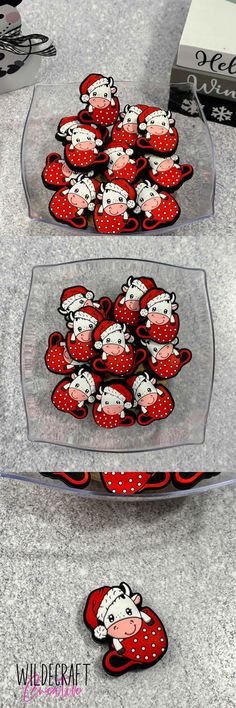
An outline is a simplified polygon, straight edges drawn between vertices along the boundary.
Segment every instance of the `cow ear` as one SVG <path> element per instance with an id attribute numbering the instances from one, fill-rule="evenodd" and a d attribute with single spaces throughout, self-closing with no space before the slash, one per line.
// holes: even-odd
<path id="1" fill-rule="evenodd" d="M 152 384 L 155 384 L 156 382 L 155 378 L 151 378 L 151 380 L 150 380 Z"/>
<path id="2" fill-rule="evenodd" d="M 99 200 L 102 200 L 103 196 L 100 192 L 99 194 L 98 192 L 97 197 Z"/>
<path id="3" fill-rule="evenodd" d="M 69 329 L 73 329 L 73 323 L 71 322 L 67 322 L 67 326 Z"/>
<path id="4" fill-rule="evenodd" d="M 140 595 L 136 593 L 137 594 L 135 594 L 131 596 L 131 600 L 133 601 L 135 605 L 139 605 L 141 602 L 141 597 Z"/>
<path id="5" fill-rule="evenodd" d="M 75 373 L 72 374 L 72 379 L 73 379 L 77 378 L 77 374 Z"/>
<path id="6" fill-rule="evenodd" d="M 72 140 L 71 135 L 67 135 L 66 138 L 67 141 L 71 141 Z"/>
<path id="7" fill-rule="evenodd" d="M 128 340 L 130 339 L 130 335 L 127 331 L 125 334 L 125 339 Z"/>
<path id="8" fill-rule="evenodd" d="M 76 184 L 76 180 L 75 179 L 71 179 L 70 182 L 72 186 Z"/>
<path id="9" fill-rule="evenodd" d="M 121 582 L 120 585 L 121 588 L 125 594 L 126 595 L 129 597 L 131 596 L 131 591 L 130 586 L 126 583 L 125 582 Z"/>

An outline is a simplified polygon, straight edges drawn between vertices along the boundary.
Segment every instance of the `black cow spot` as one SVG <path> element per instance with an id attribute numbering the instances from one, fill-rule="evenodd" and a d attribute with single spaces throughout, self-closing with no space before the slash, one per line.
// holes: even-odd
<path id="1" fill-rule="evenodd" d="M 5 58 L 5 54 L 1 52 L 0 55 L 0 61 L 4 59 Z"/>
<path id="2" fill-rule="evenodd" d="M 7 73 L 10 74 L 16 73 L 24 64 L 24 62 L 22 61 L 17 60 L 14 64 L 8 66 L 8 68 Z"/>

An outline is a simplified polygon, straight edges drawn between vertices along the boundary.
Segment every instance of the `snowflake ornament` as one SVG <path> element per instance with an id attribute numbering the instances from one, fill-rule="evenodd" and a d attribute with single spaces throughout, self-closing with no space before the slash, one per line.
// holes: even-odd
<path id="1" fill-rule="evenodd" d="M 224 106 L 219 106 L 221 107 L 213 107 L 212 110 L 211 115 L 216 118 L 217 121 L 221 122 L 230 121 L 231 123 L 231 117 L 232 119 L 233 112 L 229 110 Z"/>

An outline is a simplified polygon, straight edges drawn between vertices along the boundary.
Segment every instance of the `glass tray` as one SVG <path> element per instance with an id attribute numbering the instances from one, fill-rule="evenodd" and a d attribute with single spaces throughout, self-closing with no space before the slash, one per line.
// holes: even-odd
<path id="1" fill-rule="evenodd" d="M 196 475 L 201 473 L 195 473 L 192 477 L 192 481 L 180 484 L 172 482 L 173 474 L 169 481 L 169 474 L 166 473 L 166 480 L 163 480 L 163 485 L 158 489 L 144 488 L 140 492 L 127 495 L 123 493 L 118 494 L 109 492 L 101 478 L 101 473 L 86 473 L 86 487 L 79 486 L 78 481 L 73 485 L 73 473 L 65 472 L 58 474 L 63 474 L 63 478 L 58 475 L 49 477 L 47 472 L 40 475 L 40 473 L 31 474 L 27 473 L 19 475 L 3 473 L 0 477 L 0 481 L 12 479 L 40 485 L 54 490 L 72 494 L 89 500 L 93 499 L 109 501 L 117 501 L 121 502 L 126 501 L 138 502 L 145 501 L 159 501 L 169 499 L 173 500 L 184 497 L 224 487 L 228 485 L 236 484 L 236 475 L 231 476 L 226 473 L 213 474 L 210 478 L 202 476 L 196 479 Z M 140 473 L 136 472 L 137 478 Z M 116 473 L 120 477 L 119 472 Z"/>
<path id="2" fill-rule="evenodd" d="M 177 150 L 181 162 L 193 164 L 194 172 L 193 177 L 182 186 L 175 195 L 181 209 L 180 218 L 171 226 L 149 232 L 137 231 L 136 235 L 157 235 L 178 229 L 184 225 L 212 215 L 214 210 L 215 172 L 213 148 L 209 130 L 196 94 L 192 86 L 188 83 L 169 85 L 158 84 L 152 80 L 144 84 L 127 81 L 116 81 L 121 108 L 126 104 L 139 103 L 167 108 L 169 101 L 179 134 L 179 144 Z M 83 231 L 55 221 L 49 212 L 48 205 L 53 193 L 43 185 L 41 175 L 47 154 L 54 151 L 63 154 L 63 146 L 55 137 L 57 126 L 61 117 L 67 115 L 75 115 L 83 106 L 79 100 L 79 91 L 77 83 L 57 84 L 59 85 L 39 84 L 35 86 L 33 97 L 23 133 L 21 166 L 23 183 L 28 204 L 29 217 L 53 224 L 60 234 L 62 228 L 73 235 L 97 234 L 91 218 L 87 230 Z M 181 106 L 186 100 L 195 104 L 194 115 L 183 114 Z"/>
<path id="3" fill-rule="evenodd" d="M 141 452 L 188 445 L 199 445 L 204 442 L 206 424 L 212 389 L 214 362 L 214 340 L 211 316 L 207 292 L 206 277 L 203 270 L 182 268 L 160 263 L 123 259 L 96 259 L 34 268 L 23 329 L 21 358 L 23 390 L 28 422 L 28 436 L 31 441 L 51 443 L 99 452 Z M 56 375 L 47 370 L 44 361 L 49 336 L 54 330 L 66 336 L 67 330 L 63 317 L 57 312 L 62 289 L 77 283 L 86 284 L 96 295 L 97 300 L 106 293 L 113 302 L 130 275 L 137 277 L 141 275 L 152 277 L 159 287 L 176 294 L 180 315 L 179 347 L 186 347 L 192 351 L 192 360 L 177 377 L 162 382 L 172 393 L 175 403 L 174 411 L 167 419 L 141 428 L 137 423 L 130 428 L 119 428 L 108 430 L 97 426 L 90 409 L 87 418 L 79 421 L 70 415 L 58 411 L 51 402 L 51 394 L 55 386 L 63 379 L 63 375 Z M 109 284 L 104 293 L 104 282 Z"/>

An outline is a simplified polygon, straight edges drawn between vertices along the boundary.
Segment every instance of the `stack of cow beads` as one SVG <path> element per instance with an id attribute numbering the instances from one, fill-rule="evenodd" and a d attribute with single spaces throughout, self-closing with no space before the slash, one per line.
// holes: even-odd
<path id="1" fill-rule="evenodd" d="M 90 405 L 96 425 L 110 430 L 120 426 L 132 426 L 136 423 L 145 426 L 168 417 L 174 409 L 174 401 L 172 395 L 163 382 L 178 375 L 181 370 L 191 359 L 191 350 L 178 347 L 178 334 L 180 323 L 177 312 L 178 306 L 175 295 L 161 288 L 152 278 L 145 276 L 130 276 L 113 303 L 107 294 L 95 301 L 93 292 L 83 285 L 73 285 L 63 290 L 60 300 L 59 313 L 63 316 L 68 332 L 64 335 L 57 331 L 50 334 L 45 359 L 47 368 L 53 373 L 63 375 L 63 379 L 54 388 L 51 398 L 53 404 L 61 413 L 73 415 L 78 421 L 87 417 Z"/>
<path id="2" fill-rule="evenodd" d="M 89 75 L 80 85 L 80 99 L 86 106 L 76 115 L 62 116 L 59 122 L 55 138 L 63 144 L 63 152 L 53 152 L 47 155 L 42 177 L 44 185 L 54 192 L 49 204 L 49 212 L 56 221 L 69 225 L 77 229 L 86 229 L 91 215 L 96 232 L 103 234 L 118 234 L 135 232 L 140 228 L 146 231 L 158 229 L 171 225 L 180 217 L 180 206 L 172 194 L 187 180 L 192 177 L 193 169 L 190 164 L 179 164 L 179 158 L 176 152 L 178 141 L 178 133 L 171 112 L 163 110 L 159 107 L 140 104 L 131 105 L 127 104 L 121 113 L 113 78 L 94 73 Z"/>

